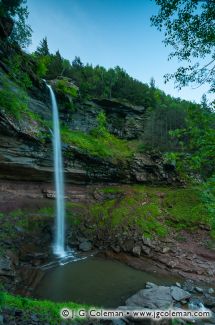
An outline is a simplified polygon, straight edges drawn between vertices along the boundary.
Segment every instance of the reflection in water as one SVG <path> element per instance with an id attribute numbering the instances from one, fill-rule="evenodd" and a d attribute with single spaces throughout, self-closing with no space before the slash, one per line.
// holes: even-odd
<path id="1" fill-rule="evenodd" d="M 107 307 L 116 307 L 123 304 L 128 297 L 144 287 L 146 282 L 149 281 L 159 284 L 168 284 L 173 283 L 175 279 L 142 272 L 115 261 L 105 260 L 96 257 L 92 257 L 85 260 L 67 264 L 63 266 L 59 266 L 52 270 L 48 270 L 41 282 L 37 288 L 35 294 L 37 298 L 47 299 L 58 302 L 69 301 Z"/>

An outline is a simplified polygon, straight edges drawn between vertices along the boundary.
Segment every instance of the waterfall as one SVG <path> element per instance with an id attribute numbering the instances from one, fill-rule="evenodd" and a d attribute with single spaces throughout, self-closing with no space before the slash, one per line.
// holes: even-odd
<path id="1" fill-rule="evenodd" d="M 56 197 L 56 205 L 55 228 L 55 234 L 53 250 L 55 255 L 62 257 L 66 256 L 65 247 L 65 215 L 64 192 L 64 185 L 63 164 L 62 153 L 60 131 L 60 127 L 58 109 L 56 98 L 53 90 L 51 86 L 47 84 L 48 89 L 49 88 L 51 99 L 53 118 L 53 142 L 54 164 L 55 185 Z"/>

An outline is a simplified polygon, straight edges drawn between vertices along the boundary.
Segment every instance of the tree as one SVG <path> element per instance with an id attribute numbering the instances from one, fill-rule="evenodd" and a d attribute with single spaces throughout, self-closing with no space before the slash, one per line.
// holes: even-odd
<path id="1" fill-rule="evenodd" d="M 23 47 L 27 47 L 29 44 L 31 39 L 31 35 L 32 31 L 29 25 L 25 24 L 28 17 L 28 10 L 26 5 L 25 7 L 25 5 L 27 1 L 25 0 L 1 0 L 0 5 L 0 18 L 8 19 L 12 20 L 14 25 L 13 28 L 12 32 L 8 39 L 9 42 L 18 44 L 19 46 Z"/>
<path id="2" fill-rule="evenodd" d="M 50 55 L 49 48 L 48 49 L 48 44 L 47 37 L 43 38 L 40 42 L 40 43 L 35 52 L 36 55 L 39 56 L 46 56 Z"/>
<path id="3" fill-rule="evenodd" d="M 159 5 L 160 9 L 158 14 L 151 17 L 152 24 L 160 30 L 165 29 L 165 34 L 164 45 L 170 45 L 174 49 L 169 58 L 177 57 L 182 62 L 184 62 L 183 66 L 179 67 L 175 73 L 165 75 L 166 81 L 174 77 L 178 87 L 185 86 L 192 82 L 197 87 L 207 82 L 210 83 L 211 91 L 215 91 L 215 81 L 214 77 L 215 67 L 215 53 L 214 49 L 215 43 L 215 24 L 214 20 L 215 16 L 215 9 L 214 0 L 156 0 L 156 3 Z"/>
<path id="4" fill-rule="evenodd" d="M 207 96 L 204 94 L 202 96 L 201 102 L 201 106 L 204 111 L 211 112 L 211 109 L 209 105 L 208 104 Z"/>
<path id="5" fill-rule="evenodd" d="M 155 87 L 155 79 L 153 77 L 150 79 L 150 83 L 149 83 L 151 88 L 154 89 Z"/>
<path id="6" fill-rule="evenodd" d="M 82 68 L 84 66 L 80 58 L 80 57 L 75 56 L 75 58 L 72 63 L 72 66 L 76 68 Z"/>

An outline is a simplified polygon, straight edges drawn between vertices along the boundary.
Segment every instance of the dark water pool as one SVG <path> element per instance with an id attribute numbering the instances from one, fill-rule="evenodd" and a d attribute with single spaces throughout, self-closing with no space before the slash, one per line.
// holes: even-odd
<path id="1" fill-rule="evenodd" d="M 154 282 L 158 284 L 169 284 L 173 283 L 177 280 L 169 277 L 165 277 L 136 270 L 117 261 L 106 260 L 95 257 L 91 257 L 84 260 L 67 264 L 63 266 L 59 266 L 53 269 L 46 271 L 45 275 L 35 290 L 34 296 L 41 299 L 47 299 L 58 302 L 71 301 L 79 303 L 83 303 L 106 307 L 116 307 L 125 303 L 125 301 L 128 297 L 144 287 L 147 281 Z"/>

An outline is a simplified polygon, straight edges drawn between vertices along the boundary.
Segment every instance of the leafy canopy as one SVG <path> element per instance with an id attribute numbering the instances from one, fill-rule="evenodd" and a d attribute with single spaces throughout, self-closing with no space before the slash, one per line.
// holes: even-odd
<path id="1" fill-rule="evenodd" d="M 26 47 L 30 44 L 31 36 L 32 31 L 30 26 L 26 24 L 26 21 L 29 15 L 27 6 L 26 5 L 27 0 L 1 0 L 0 5 L 0 18 L 3 17 L 8 18 L 13 20 L 14 25 L 12 33 L 9 38 L 10 43 L 15 43 L 22 47 Z"/>
<path id="2" fill-rule="evenodd" d="M 214 0 L 156 0 L 156 3 L 159 5 L 160 9 L 157 15 L 151 17 L 152 24 L 160 30 L 165 29 L 165 34 L 164 45 L 169 45 L 174 49 L 168 58 L 178 57 L 179 61 L 183 61 L 183 66 L 179 67 L 174 74 L 168 74 L 165 76 L 167 81 L 172 78 L 175 78 L 176 84 L 179 88 L 187 85 L 192 82 L 198 86 L 206 82 L 210 84 L 211 90 L 215 91 L 215 81 L 214 77 L 215 65 L 215 53 L 214 49 L 215 41 L 215 9 Z"/>

